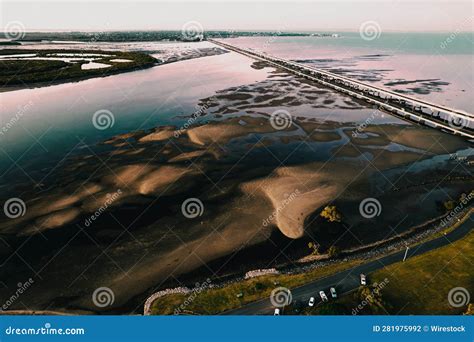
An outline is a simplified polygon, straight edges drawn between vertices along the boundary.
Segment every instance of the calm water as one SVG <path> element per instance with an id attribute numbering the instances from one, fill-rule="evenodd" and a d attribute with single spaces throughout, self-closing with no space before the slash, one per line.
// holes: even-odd
<path id="1" fill-rule="evenodd" d="M 28 170 L 38 170 L 42 167 L 52 167 L 64 157 L 87 151 L 97 143 L 117 134 L 140 129 L 146 129 L 165 124 L 180 125 L 184 120 L 178 115 L 193 113 L 196 109 L 199 99 L 211 96 L 217 91 L 231 87 L 262 81 L 268 77 L 268 70 L 258 70 L 251 68 L 252 60 L 234 53 L 188 60 L 130 73 L 47 87 L 0 93 L 0 124 L 9 128 L 0 135 L 0 167 L 2 178 L 8 169 L 10 175 L 25 176 Z M 340 38 L 295 37 L 261 37 L 228 39 L 231 43 L 260 50 L 289 59 L 299 60 L 305 63 L 402 91 L 443 104 L 473 112 L 473 83 L 474 68 L 472 34 L 458 34 L 447 44 L 448 34 L 383 34 L 373 41 L 364 41 L 357 33 L 341 33 Z M 174 49 L 190 49 L 192 44 L 187 43 L 178 48 L 175 44 L 149 43 L 96 44 L 93 48 L 121 49 L 147 51 L 155 55 L 168 54 Z M 110 110 L 114 116 L 114 125 L 106 130 L 97 130 L 92 123 L 92 117 L 95 112 L 102 109 Z M 34 47 L 51 48 L 78 48 L 73 44 L 61 46 L 48 44 L 36 45 Z M 205 42 L 194 45 L 198 47 L 210 47 L 210 43 Z M 368 113 L 360 111 L 364 119 Z M 11 125 L 12 118 L 18 118 L 15 123 Z"/>
<path id="2" fill-rule="evenodd" d="M 270 37 L 238 38 L 226 39 L 229 43 L 266 52 L 283 58 L 297 60 L 318 67 L 341 73 L 364 81 L 400 91 L 441 104 L 474 113 L 474 95 L 474 33 L 458 33 L 453 36 L 449 33 L 381 33 L 379 38 L 369 41 L 362 39 L 359 33 L 341 33 L 339 38 L 299 37 Z"/>
<path id="3" fill-rule="evenodd" d="M 0 135 L 0 161 L 2 170 L 36 169 L 39 161 L 53 165 L 64 156 L 79 153 L 84 150 L 88 151 L 89 147 L 112 136 L 134 130 L 147 129 L 160 125 L 172 124 L 178 126 L 186 120 L 178 116 L 192 114 L 196 109 L 199 99 L 211 96 L 217 91 L 233 86 L 249 84 L 267 78 L 268 71 L 251 69 L 252 60 L 237 54 L 225 54 L 179 62 L 155 67 L 150 69 L 102 78 L 97 78 L 79 82 L 39 88 L 0 93 L 1 122 L 4 127 L 15 117 L 20 117 L 7 131 Z M 114 125 L 106 130 L 97 130 L 91 121 L 94 113 L 102 108 L 111 111 L 114 117 Z"/>

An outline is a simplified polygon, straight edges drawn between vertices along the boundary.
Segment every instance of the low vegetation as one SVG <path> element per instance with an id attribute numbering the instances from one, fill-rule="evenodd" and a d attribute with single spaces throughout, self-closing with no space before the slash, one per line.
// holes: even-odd
<path id="1" fill-rule="evenodd" d="M 281 286 L 291 289 L 316 279 L 325 277 L 348 268 L 354 267 L 362 262 L 361 260 L 354 260 L 344 263 L 330 265 L 304 273 L 289 275 L 267 275 L 230 284 L 221 288 L 212 289 L 208 289 L 201 292 L 191 301 L 187 300 L 190 294 L 170 294 L 157 299 L 152 306 L 152 314 L 159 315 L 169 315 L 174 313 L 183 303 L 188 303 L 182 312 L 186 312 L 194 314 L 217 314 L 232 309 L 238 308 L 247 303 L 262 299 L 269 299 L 271 291 L 275 288 Z"/>
<path id="2" fill-rule="evenodd" d="M 355 315 L 402 314 L 438 315 L 461 314 L 470 315 L 474 314 L 474 307 L 472 303 L 466 303 L 458 307 L 454 307 L 449 304 L 448 295 L 451 289 L 458 287 L 465 288 L 472 296 L 474 292 L 474 268 L 472 264 L 474 257 L 474 231 L 464 238 L 450 245 L 384 268 L 371 274 L 369 278 L 371 285 L 362 287 L 352 293 L 330 302 L 310 309 L 306 303 L 296 303 L 286 310 L 286 314 L 321 315 Z M 384 286 L 375 291 L 373 285 L 382 283 L 386 279 Z"/>
<path id="3" fill-rule="evenodd" d="M 5 49 L 0 51 L 0 55 L 31 54 L 36 54 L 37 57 L 52 57 L 57 54 L 76 54 L 79 56 L 82 54 L 104 54 L 109 55 L 97 58 L 94 62 L 107 64 L 111 67 L 100 69 L 94 69 L 82 70 L 81 66 L 89 61 L 85 60 L 78 61 L 74 63 L 70 62 L 54 60 L 29 60 L 20 58 L 13 60 L 0 60 L 0 87 L 4 87 L 43 83 L 55 83 L 105 76 L 134 70 L 147 68 L 155 65 L 156 61 L 154 58 L 146 54 L 137 52 L 122 52 L 94 50 L 41 50 L 19 49 Z M 114 59 L 126 59 L 131 61 L 125 63 L 113 62 Z"/>
<path id="4" fill-rule="evenodd" d="M 474 269 L 473 265 L 474 255 L 474 232 L 470 232 L 468 236 L 450 245 L 407 260 L 406 262 L 392 265 L 374 273 L 371 279 L 378 280 L 386 277 L 391 280 L 385 291 L 386 299 L 393 307 L 393 313 L 402 314 L 458 314 L 467 310 L 467 305 L 457 308 L 451 306 L 448 301 L 448 292 L 455 287 L 464 287 L 472 296 L 474 292 Z"/>
<path id="5" fill-rule="evenodd" d="M 320 214 L 320 216 L 325 218 L 330 222 L 341 222 L 342 218 L 342 214 L 337 210 L 336 206 L 332 205 L 325 207 Z"/>
<path id="6" fill-rule="evenodd" d="M 41 41 L 46 40 L 67 41 L 102 42 L 100 41 L 115 42 L 144 41 L 179 41 L 188 40 L 182 30 L 172 31 L 163 31 L 126 31 L 94 32 L 25 32 L 24 37 L 20 40 L 24 42 Z M 270 31 L 233 31 L 226 30 L 222 31 L 203 31 L 204 38 L 223 38 L 238 37 L 263 36 L 272 37 L 276 35 L 281 36 L 310 36 L 310 33 L 291 32 L 281 31 L 274 32 Z M 320 33 L 320 36 L 331 36 L 331 34 Z"/>
<path id="7" fill-rule="evenodd" d="M 463 287 L 474 295 L 474 269 L 471 264 L 474 259 L 474 232 L 471 231 L 466 237 L 448 246 L 411 258 L 404 262 L 391 265 L 370 275 L 369 279 L 370 283 L 349 294 L 321 305 L 310 308 L 307 303 L 295 302 L 285 309 L 285 314 L 310 315 L 364 315 L 389 314 L 474 314 L 472 304 L 456 308 L 449 305 L 448 294 L 453 287 Z M 366 261 L 355 260 L 348 262 L 319 268 L 306 273 L 290 275 L 269 275 L 234 283 L 221 288 L 204 290 L 190 302 L 185 300 L 191 295 L 173 294 L 159 298 L 152 304 L 152 314 L 160 315 L 173 314 L 175 309 L 186 302 L 186 312 L 192 314 L 216 314 L 239 307 L 253 301 L 268 298 L 275 287 L 282 286 L 290 289 L 355 266 Z M 317 245 L 311 242 L 307 245 L 315 254 L 319 253 Z M 335 246 L 330 254 L 339 255 L 339 250 Z M 465 219 L 470 219 L 468 214 Z"/>

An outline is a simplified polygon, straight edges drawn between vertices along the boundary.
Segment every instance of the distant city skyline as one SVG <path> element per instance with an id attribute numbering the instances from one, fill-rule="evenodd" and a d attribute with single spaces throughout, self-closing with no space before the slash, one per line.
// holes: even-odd
<path id="1" fill-rule="evenodd" d="M 64 1 L 22 0 L 0 0 L 0 30 L 5 31 L 10 22 L 18 22 L 28 31 L 86 31 L 141 30 L 179 30 L 189 21 L 198 22 L 204 30 L 241 30 L 304 31 L 358 31 L 361 24 L 367 21 L 374 21 L 380 25 L 382 31 L 427 31 L 434 32 L 473 31 L 473 3 L 469 0 L 450 1 L 442 0 L 430 1 L 386 0 L 376 1 L 344 0 L 324 1 L 260 1 L 256 2 L 244 1 L 201 1 L 197 0 L 179 1 L 118 1 L 114 0 L 94 1 L 68 0 Z"/>

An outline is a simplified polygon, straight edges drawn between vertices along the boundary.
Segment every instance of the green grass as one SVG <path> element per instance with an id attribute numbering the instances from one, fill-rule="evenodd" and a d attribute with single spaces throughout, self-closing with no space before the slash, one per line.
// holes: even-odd
<path id="1" fill-rule="evenodd" d="M 447 246 L 390 266 L 369 275 L 370 283 L 379 282 L 387 278 L 388 284 L 381 291 L 385 306 L 384 311 L 374 312 L 370 306 L 366 306 L 356 314 L 376 314 L 408 315 L 412 314 L 429 315 L 448 315 L 464 313 L 467 309 L 467 305 L 457 308 L 450 306 L 448 300 L 448 294 L 451 289 L 457 287 L 463 287 L 468 290 L 471 296 L 471 303 L 473 302 L 474 290 L 474 232 L 470 232 L 466 237 Z M 357 290 L 340 298 L 336 301 L 314 308 L 303 307 L 298 314 L 309 315 L 342 314 L 351 315 L 353 311 L 361 302 Z M 287 314 L 295 314 L 294 308 L 288 308 Z"/>
<path id="2" fill-rule="evenodd" d="M 57 50 L 5 49 L 0 51 L 0 55 L 21 54 L 30 54 L 34 53 L 39 57 L 43 57 L 47 55 L 60 53 L 77 54 L 109 54 L 110 56 L 99 58 L 93 62 L 109 64 L 110 68 L 82 70 L 80 66 L 88 61 L 80 61 L 76 63 L 70 63 L 61 61 L 47 60 L 25 60 L 20 58 L 16 60 L 0 60 L 0 86 L 3 87 L 33 84 L 46 82 L 51 83 L 65 82 L 70 81 L 110 75 L 128 71 L 147 68 L 155 65 L 156 60 L 152 57 L 146 54 L 137 52 L 129 52 L 90 50 Z M 127 63 L 111 62 L 112 59 L 127 59 L 132 61 Z"/>
<path id="3" fill-rule="evenodd" d="M 372 281 L 379 281 L 385 278 L 389 278 L 389 284 L 383 291 L 384 299 L 393 306 L 390 313 L 395 314 L 458 314 L 465 311 L 466 307 L 454 308 L 449 305 L 448 298 L 449 291 L 455 287 L 464 287 L 471 293 L 471 299 L 474 295 L 474 233 L 470 232 L 466 237 L 448 246 L 409 259 L 405 262 L 394 264 L 376 272 L 370 276 Z"/>
<path id="4" fill-rule="evenodd" d="M 184 309 L 195 314 L 217 314 L 224 311 L 240 307 L 244 304 L 269 297 L 272 290 L 279 286 L 290 288 L 295 288 L 316 279 L 322 278 L 338 272 L 355 266 L 361 263 L 360 259 L 347 262 L 323 267 L 304 273 L 289 275 L 271 275 L 263 276 L 230 284 L 222 288 L 205 290 L 197 295 L 186 305 Z M 157 299 L 153 304 L 151 310 L 153 315 L 167 315 L 171 314 L 185 302 L 191 294 L 171 294 Z M 236 297 L 240 293 L 244 295 L 240 298 Z"/>
<path id="5" fill-rule="evenodd" d="M 369 279 L 371 283 L 380 282 L 387 278 L 390 282 L 381 290 L 383 299 L 386 304 L 384 313 L 397 314 L 458 314 L 465 311 L 467 307 L 453 308 L 448 303 L 448 292 L 455 287 L 464 287 L 471 293 L 471 299 L 474 295 L 474 232 L 470 232 L 466 237 L 448 246 L 411 258 L 404 262 L 391 265 L 370 275 Z M 184 309 L 195 314 L 216 314 L 231 309 L 237 308 L 247 303 L 261 299 L 268 298 L 272 290 L 277 286 L 283 286 L 290 289 L 355 266 L 361 263 L 361 259 L 329 266 L 305 273 L 289 275 L 269 275 L 234 283 L 222 288 L 206 290 L 196 295 Z M 287 314 L 321 315 L 330 314 L 345 314 L 350 315 L 361 301 L 356 291 L 324 305 L 312 308 L 300 307 L 299 312 L 294 311 L 295 307 L 290 307 L 285 310 Z M 173 294 L 156 299 L 152 306 L 152 314 L 159 315 L 173 314 L 175 309 L 180 307 L 191 295 Z M 375 313 L 370 306 L 366 306 L 357 314 L 370 314 Z M 240 293 L 244 294 L 241 299 L 236 296 Z M 461 223 L 457 222 L 449 231 Z"/>

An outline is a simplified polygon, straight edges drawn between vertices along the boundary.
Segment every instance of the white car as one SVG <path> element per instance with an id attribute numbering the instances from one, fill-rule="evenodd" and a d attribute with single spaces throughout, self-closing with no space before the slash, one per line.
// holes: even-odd
<path id="1" fill-rule="evenodd" d="M 274 316 L 276 316 L 280 315 L 280 309 L 279 308 L 275 308 L 274 312 Z"/>
<path id="2" fill-rule="evenodd" d="M 313 307 L 315 303 L 315 298 L 313 297 L 312 296 L 309 300 L 308 305 L 311 307 Z"/>
<path id="3" fill-rule="evenodd" d="M 331 286 L 330 291 L 332 298 L 337 298 L 337 294 L 335 289 L 336 288 L 332 287 Z"/>
<path id="4" fill-rule="evenodd" d="M 319 294 L 323 302 L 327 302 L 328 301 L 328 297 L 326 295 L 324 291 L 320 291 Z"/>
<path id="5" fill-rule="evenodd" d="M 361 285 L 365 285 L 364 286 L 367 284 L 366 279 L 366 278 L 365 274 L 360 274 L 360 281 Z"/>

